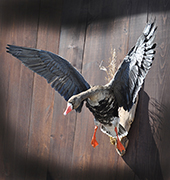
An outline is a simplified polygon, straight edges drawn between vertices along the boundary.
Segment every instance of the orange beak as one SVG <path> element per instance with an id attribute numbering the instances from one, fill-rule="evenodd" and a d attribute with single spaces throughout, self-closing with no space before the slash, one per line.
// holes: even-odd
<path id="1" fill-rule="evenodd" d="M 70 112 L 72 111 L 73 107 L 74 106 L 70 103 L 67 103 L 67 107 L 64 113 L 64 115 L 66 115 Z"/>

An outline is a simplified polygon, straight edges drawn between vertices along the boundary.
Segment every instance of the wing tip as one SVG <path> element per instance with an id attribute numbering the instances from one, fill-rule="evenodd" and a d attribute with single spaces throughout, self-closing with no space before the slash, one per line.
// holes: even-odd
<path id="1" fill-rule="evenodd" d="M 10 53 L 10 45 L 8 43 L 6 47 L 6 52 L 9 53 Z"/>

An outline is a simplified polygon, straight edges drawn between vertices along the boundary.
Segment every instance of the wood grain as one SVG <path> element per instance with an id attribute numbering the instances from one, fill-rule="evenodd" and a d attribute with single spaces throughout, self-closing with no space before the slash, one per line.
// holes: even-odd
<path id="1" fill-rule="evenodd" d="M 36 74 L 35 73 L 34 81 L 33 92 L 31 112 L 30 122 L 29 137 L 28 144 L 29 142 L 28 153 L 28 159 L 26 173 L 26 179 L 34 178 L 37 179 L 45 179 L 48 169 L 48 164 L 50 149 L 50 145 L 51 129 L 53 113 L 54 101 L 54 91 L 49 84 L 47 84 L 46 80 Z M 37 43 L 36 48 L 41 49 L 48 50 L 53 52 L 57 54 L 58 52 L 60 32 L 61 2 L 52 1 L 47 7 L 45 1 L 41 1 L 40 11 L 39 18 L 37 36 Z M 49 25 L 52 18 L 55 23 L 52 29 Z M 56 15 L 49 13 L 53 12 L 52 9 L 56 11 Z M 44 11 L 49 12 L 48 15 L 44 16 Z"/>
<path id="2" fill-rule="evenodd" d="M 60 179 L 69 179 L 70 177 L 72 166 L 73 151 L 75 135 L 76 130 L 77 116 L 75 112 L 71 112 L 68 116 L 63 116 L 64 109 L 66 108 L 66 101 L 57 94 L 56 92 L 55 97 L 54 110 L 51 135 L 51 141 L 50 168 L 50 172 L 53 177 Z M 61 31 L 59 49 L 59 55 L 63 57 L 68 60 L 71 64 L 81 72 L 82 66 L 82 56 L 83 58 L 85 31 L 86 25 L 83 20 L 83 19 L 86 14 L 83 13 L 83 3 L 85 2 L 81 1 L 76 1 L 77 3 L 73 1 L 65 2 L 63 4 L 62 20 L 61 27 Z M 73 16 L 75 17 L 73 24 L 69 24 L 68 17 Z M 77 5 L 76 7 L 72 7 L 72 3 Z M 76 8 L 73 12 L 72 8 Z"/>
<path id="3" fill-rule="evenodd" d="M 12 44 L 16 44 L 24 46 L 26 45 L 35 47 L 36 42 L 38 15 L 32 23 L 36 26 L 30 26 L 25 17 L 28 12 L 27 9 L 27 4 L 26 0 L 22 8 L 26 10 L 23 14 L 19 11 L 15 12 L 10 18 L 13 23 L 10 29 L 7 24 L 3 25 L 3 30 L 7 38 L 3 42 L 3 48 L 1 52 L 4 53 L 7 60 L 4 64 L 7 67 L 1 72 L 8 73 L 5 81 L 7 82 L 6 85 L 1 87 L 2 94 L 1 94 L 4 107 L 5 111 L 5 115 L 2 121 L 2 126 L 4 127 L 3 140 L 3 165 L 4 167 L 2 173 L 5 179 L 10 179 L 24 178 L 25 168 L 27 158 L 28 138 L 29 123 L 30 113 L 32 98 L 33 73 L 21 65 L 21 63 L 7 54 L 5 54 L 5 48 L 7 43 Z M 24 18 L 20 20 L 20 23 L 16 23 L 17 19 L 21 16 Z M 30 31 L 32 35 L 31 39 L 27 38 L 30 36 Z M 35 7 L 38 5 L 36 2 Z M 3 73 L 1 76 L 4 77 Z M 2 97 L 6 97 L 5 99 Z"/>
<path id="4" fill-rule="evenodd" d="M 68 179 L 72 180 L 129 179 L 170 179 L 169 166 L 169 153 L 170 148 L 169 141 L 169 120 L 170 116 L 168 110 L 170 102 L 169 87 L 169 69 L 170 65 L 169 60 L 169 34 L 170 25 L 169 16 L 170 4 L 167 0 L 163 1 L 146 0 L 142 1 L 138 0 L 121 0 L 117 1 L 107 0 L 95 0 L 91 1 L 75 0 L 71 1 L 63 0 L 58 1 L 54 0 L 50 1 L 42 0 L 31 1 L 25 0 L 8 1 L 2 0 L 0 4 L 0 107 L 0 179 L 4 180 L 19 179 L 58 179 L 63 180 Z M 66 106 L 65 100 L 56 92 L 51 88 L 43 78 L 33 73 L 13 57 L 5 52 L 6 43 L 47 50 L 58 54 L 62 56 L 81 72 L 87 81 L 92 85 L 103 84 L 108 83 L 105 79 L 107 73 L 99 70 L 99 65 L 102 60 L 104 61 L 104 66 L 108 66 L 108 60 L 112 57 L 111 50 L 115 49 L 117 57 L 115 66 L 117 68 L 131 47 L 135 44 L 145 25 L 147 20 L 156 15 L 158 29 L 156 38 L 157 46 L 155 60 L 151 69 L 145 81 L 143 88 L 140 92 L 139 101 L 135 118 L 128 136 L 129 140 L 129 145 L 126 154 L 121 158 L 116 152 L 114 146 L 110 144 L 108 137 L 99 131 L 97 133 L 97 139 L 99 146 L 94 149 L 90 143 L 94 126 L 92 115 L 84 105 L 81 115 L 72 112 L 67 116 L 62 116 Z"/>

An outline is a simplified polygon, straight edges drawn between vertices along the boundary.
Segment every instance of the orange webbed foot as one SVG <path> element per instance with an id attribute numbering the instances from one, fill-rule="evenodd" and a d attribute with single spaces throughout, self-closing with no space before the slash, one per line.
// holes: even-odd
<path id="1" fill-rule="evenodd" d="M 115 130 L 117 138 L 117 148 L 122 154 L 122 151 L 125 151 L 125 149 L 121 142 L 120 141 L 118 136 L 117 127 L 115 127 Z"/>
<path id="2" fill-rule="evenodd" d="M 95 126 L 94 131 L 93 137 L 92 138 L 91 145 L 95 148 L 98 144 L 97 140 L 96 139 L 96 134 L 98 127 L 99 126 Z"/>

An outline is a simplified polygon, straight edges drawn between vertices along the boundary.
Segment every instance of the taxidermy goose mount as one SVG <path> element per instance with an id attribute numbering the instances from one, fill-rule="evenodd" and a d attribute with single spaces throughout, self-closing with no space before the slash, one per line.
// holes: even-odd
<path id="1" fill-rule="evenodd" d="M 125 111 L 130 111 L 137 97 L 138 93 L 151 66 L 154 58 L 156 43 L 153 43 L 155 36 L 155 32 L 157 28 L 154 21 L 147 24 L 142 34 L 138 39 L 136 44 L 129 52 L 125 58 L 117 71 L 114 76 L 109 83 L 103 86 L 97 86 L 91 87 L 83 77 L 68 61 L 57 55 L 47 51 L 30 48 L 22 47 L 11 45 L 7 45 L 7 52 L 11 54 L 20 60 L 24 65 L 43 77 L 50 83 L 53 88 L 60 93 L 60 95 L 64 97 L 67 102 L 67 107 L 64 113 L 65 116 L 73 109 L 77 111 L 77 112 L 81 112 L 82 106 L 85 101 L 88 109 L 93 113 L 94 117 L 94 122 L 95 126 L 94 133 L 91 143 L 94 148 L 99 144 L 96 140 L 96 131 L 100 125 L 102 131 L 111 137 L 116 138 L 117 143 L 117 149 L 121 152 L 125 150 L 119 138 L 126 136 L 128 132 L 120 124 L 120 119 L 118 113 L 119 107 L 123 107 Z"/>

